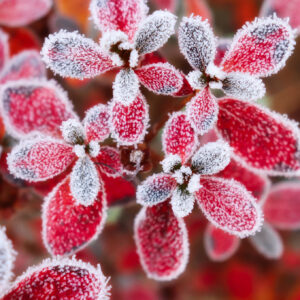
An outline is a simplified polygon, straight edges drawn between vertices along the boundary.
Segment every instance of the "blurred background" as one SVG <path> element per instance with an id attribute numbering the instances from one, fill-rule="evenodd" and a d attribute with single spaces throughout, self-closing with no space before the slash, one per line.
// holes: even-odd
<path id="1" fill-rule="evenodd" d="M 236 254 L 226 262 L 218 263 L 211 262 L 204 251 L 203 237 L 206 221 L 197 207 L 186 219 L 191 247 L 187 270 L 178 279 L 168 283 L 158 283 L 147 278 L 139 263 L 133 239 L 133 221 L 140 207 L 134 203 L 133 190 L 127 187 L 126 193 L 114 195 L 114 204 L 109 211 L 108 222 L 99 238 L 86 248 L 78 253 L 77 257 L 95 264 L 100 263 L 105 274 L 111 277 L 110 282 L 112 286 L 112 299 L 125 300 L 175 300 L 252 299 L 259 300 L 284 299 L 293 300 L 300 299 L 300 231 L 288 232 L 280 232 L 284 242 L 284 253 L 280 260 L 268 260 L 259 255 L 247 240 L 242 241 L 241 246 Z M 14 271 L 18 276 L 31 265 L 36 264 L 48 256 L 41 239 L 41 211 L 43 188 L 38 192 L 29 187 L 11 181 L 6 172 L 2 158 L 2 178 L 0 184 L 0 224 L 7 226 L 7 235 L 11 239 L 18 254 Z M 11 56 L 24 49 L 40 49 L 44 39 L 50 33 L 63 28 L 71 31 L 76 30 L 98 41 L 99 33 L 89 19 L 89 0 L 55 0 L 54 5 L 49 14 L 25 27 L 10 28 L 2 26 L 3 30 L 9 33 Z M 246 21 L 251 21 L 258 15 L 262 4 L 262 0 L 208 0 L 204 3 L 199 0 L 179 0 L 173 8 L 180 20 L 183 15 L 199 14 L 209 18 L 216 34 L 220 37 L 230 38 Z M 300 122 L 300 44 L 299 38 L 294 53 L 283 70 L 270 78 L 263 79 L 267 87 L 267 95 L 261 103 Z M 100 77 L 86 82 L 55 77 L 67 91 L 78 113 L 82 117 L 86 109 L 100 102 L 106 103 L 112 96 L 111 84 L 114 74 L 112 72 Z M 162 111 L 177 106 L 181 100 L 162 96 L 156 96 L 143 89 L 144 94 L 151 105 L 150 113 L 152 123 L 158 122 Z M 161 52 L 170 62 L 185 72 L 189 72 L 189 67 L 178 49 L 176 37 L 172 38 Z M 166 3 L 161 0 L 148 0 L 151 11 Z M 161 144 L 157 138 L 152 146 L 159 158 Z M 12 142 L 6 136 L 2 144 L 8 145 Z M 273 182 L 283 180 L 276 177 Z M 49 70 L 49 78 L 54 77 Z"/>

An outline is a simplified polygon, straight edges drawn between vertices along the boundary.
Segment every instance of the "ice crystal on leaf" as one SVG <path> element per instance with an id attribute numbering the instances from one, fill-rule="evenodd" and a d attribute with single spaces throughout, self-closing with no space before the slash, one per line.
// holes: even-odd
<path id="1" fill-rule="evenodd" d="M 163 46 L 174 32 L 176 17 L 167 11 L 157 11 L 146 17 L 148 9 L 143 0 L 92 0 L 90 7 L 93 21 L 102 33 L 102 38 L 99 45 L 75 32 L 62 31 L 49 36 L 45 42 L 41 52 L 45 62 L 53 71 L 65 77 L 79 78 L 80 79 L 94 77 L 113 68 L 121 67 L 113 87 L 114 100 L 124 105 L 129 105 L 134 102 L 139 90 L 138 80 L 152 91 L 159 94 L 174 95 L 181 91 L 184 84 L 183 79 L 183 74 L 165 62 L 158 65 L 154 64 L 140 70 L 139 63 L 144 58 L 146 54 L 151 53 Z M 135 73 L 139 74 L 138 79 Z"/>
<path id="2" fill-rule="evenodd" d="M 84 134 L 84 130 L 81 124 L 78 120 L 74 119 L 69 119 L 63 122 L 62 121 L 61 130 L 63 138 L 67 143 L 72 144 L 79 144 L 83 143 L 85 138 Z"/>
<path id="3" fill-rule="evenodd" d="M 157 280 L 163 281 L 175 279 L 185 270 L 189 254 L 188 240 L 186 227 L 183 221 L 174 215 L 169 203 L 165 202 L 151 207 L 143 207 L 135 219 L 134 232 L 137 249 L 141 263 L 148 277 Z"/>
<path id="4" fill-rule="evenodd" d="M 37 266 L 31 267 L 13 283 L 8 292 L 4 295 L 3 300 L 14 299 L 24 300 L 27 299 L 71 299 L 76 300 L 83 299 L 98 300 L 96 299 L 108 300 L 110 295 L 110 287 L 108 284 L 108 278 L 104 276 L 99 265 L 95 268 L 91 264 L 78 260 L 73 257 L 72 259 L 62 258 L 64 259 L 47 259 Z"/>
<path id="5" fill-rule="evenodd" d="M 19 0 L 0 0 L 0 24 L 3 25 L 13 27 L 20 27 L 28 24 L 36 20 L 41 18 L 48 13 L 53 3 L 53 0 L 25 0 L 27 1 Z"/>

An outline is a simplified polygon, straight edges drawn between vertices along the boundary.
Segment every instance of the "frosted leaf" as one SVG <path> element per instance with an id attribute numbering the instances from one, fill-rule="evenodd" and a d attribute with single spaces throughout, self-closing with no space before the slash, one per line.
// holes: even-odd
<path id="1" fill-rule="evenodd" d="M 0 24 L 11 27 L 19 27 L 27 25 L 32 22 L 41 18 L 46 15 L 49 11 L 53 3 L 53 0 L 25 0 L 27 1 L 19 0 L 13 0 L 15 1 L 7 0 L 0 0 Z"/>
<path id="2" fill-rule="evenodd" d="M 207 20 L 203 21 L 201 17 L 197 16 L 198 17 L 184 17 L 180 25 L 178 34 L 179 42 L 179 46 L 181 51 L 188 61 L 192 67 L 199 70 L 203 72 L 209 64 L 211 62 L 213 62 L 215 56 L 216 50 L 216 43 L 214 35 L 212 30 Z"/>
<path id="3" fill-rule="evenodd" d="M 9 172 L 17 178 L 33 182 L 43 181 L 51 178 L 63 172 L 72 162 L 75 158 L 75 154 L 73 152 L 73 147 L 62 142 L 63 141 L 47 138 L 34 138 L 34 139 L 23 141 L 13 148 L 7 159 Z"/>
<path id="4" fill-rule="evenodd" d="M 299 8 L 300 4 L 299 0 L 291 0 L 287 1 L 281 0 L 264 0 L 261 10 L 260 15 L 265 17 L 274 14 L 274 12 L 276 13 L 278 17 L 283 18 L 289 18 L 289 22 L 292 27 L 293 28 L 297 30 L 297 34 L 299 35 L 300 29 L 300 25 Z"/>
<path id="5" fill-rule="evenodd" d="M 206 177 L 208 178 L 201 177 L 201 189 L 195 193 L 195 197 L 201 209 L 207 218 L 214 226 L 239 237 L 242 238 L 252 235 L 259 231 L 263 221 L 263 216 L 260 208 L 256 203 L 255 199 L 251 195 L 241 184 L 236 181 L 212 177 Z"/>
<path id="6" fill-rule="evenodd" d="M 264 223 L 264 224 L 261 229 L 261 231 L 256 233 L 255 235 L 250 237 L 250 242 L 259 253 L 268 259 L 278 259 L 282 256 L 283 250 L 283 243 L 279 235 L 268 223 Z"/>
<path id="7" fill-rule="evenodd" d="M 16 138 L 21 139 L 27 138 L 36 131 L 46 135 L 51 135 L 57 137 L 61 135 L 61 132 L 59 128 L 62 122 L 70 118 L 77 118 L 71 103 L 63 89 L 53 81 L 41 80 L 32 80 L 21 80 L 17 82 L 9 82 L 1 86 L 0 97 L 1 110 L 6 129 L 9 134 Z"/>
<path id="8" fill-rule="evenodd" d="M 86 138 L 88 142 L 92 141 L 96 141 L 100 142 L 107 138 L 108 137 L 110 132 L 109 123 L 109 117 L 108 106 L 101 104 L 99 104 L 89 109 L 86 113 L 86 115 L 83 121 L 85 132 Z"/>
<path id="9" fill-rule="evenodd" d="M 139 80 L 137 76 L 134 71 L 130 68 L 126 68 L 128 69 L 121 69 L 117 75 L 113 84 L 113 100 L 119 102 L 124 105 L 128 105 L 132 103 L 136 98 L 139 92 Z"/>
<path id="10" fill-rule="evenodd" d="M 192 168 L 196 169 L 200 174 L 209 175 L 215 174 L 221 171 L 229 164 L 230 160 L 230 156 L 231 150 L 227 143 L 220 141 L 212 142 L 208 143 L 203 146 L 193 155 L 192 160 Z"/>
<path id="11" fill-rule="evenodd" d="M 123 164 L 122 166 L 120 151 L 117 149 L 107 146 L 103 146 L 100 150 L 98 154 L 95 158 L 93 158 L 94 163 L 98 166 L 101 172 L 101 174 L 104 173 L 111 178 L 112 177 L 118 177 L 122 175 L 123 171 Z"/>
<path id="12" fill-rule="evenodd" d="M 0 75 L 0 83 L 2 84 L 9 81 L 14 81 L 24 79 L 36 78 L 40 78 L 46 77 L 46 71 L 45 66 L 42 60 L 40 55 L 37 51 L 33 50 L 26 50 L 28 51 L 23 51 L 16 55 L 11 58 L 3 70 Z"/>
<path id="13" fill-rule="evenodd" d="M 0 270 L 0 294 L 2 295 L 5 290 L 6 290 L 13 275 L 12 271 L 15 259 L 16 253 L 13 248 L 12 245 L 11 241 L 7 238 L 4 227 L 0 227 L 0 261 L 1 265 Z"/>
<path id="14" fill-rule="evenodd" d="M 41 54 L 45 63 L 53 72 L 65 77 L 77 78 L 78 79 L 91 78 L 101 74 L 115 67 L 112 61 L 107 54 L 106 55 L 97 43 L 81 35 L 77 32 L 68 32 L 64 30 L 59 31 L 59 32 L 49 35 L 45 41 L 42 49 Z"/>
<path id="15" fill-rule="evenodd" d="M 84 134 L 84 130 L 81 124 L 78 120 L 74 119 L 67 119 L 69 120 L 63 122 L 61 126 L 62 135 L 64 139 L 67 143 L 74 144 L 81 144 L 83 143 L 85 138 Z"/>
<path id="16" fill-rule="evenodd" d="M 214 64 L 215 63 L 211 62 L 207 65 L 205 72 L 210 78 L 214 78 L 215 77 L 220 80 L 223 80 L 225 77 L 226 73 L 222 71 L 222 69 Z M 211 81 L 210 84 L 213 83 L 217 84 L 220 82 Z"/>
<path id="17" fill-rule="evenodd" d="M 218 105 L 215 97 L 210 92 L 209 88 L 205 88 L 194 96 L 187 105 L 187 109 L 186 112 L 187 116 L 194 126 L 196 130 L 197 134 L 202 135 L 210 130 L 214 125 L 217 120 L 218 110 Z"/>
<path id="18" fill-rule="evenodd" d="M 144 0 L 92 0 L 90 6 L 90 10 L 93 21 L 102 33 L 108 32 L 114 30 L 119 30 L 124 32 L 128 36 L 130 41 L 132 41 L 135 34 L 141 21 L 146 17 L 148 10 Z"/>
<path id="19" fill-rule="evenodd" d="M 49 194 L 45 199 L 42 210 L 42 231 L 43 241 L 48 251 L 52 256 L 61 255 L 69 255 L 82 249 L 98 237 L 99 234 L 103 229 L 106 219 L 107 206 L 106 193 L 101 181 L 101 188 L 93 204 L 87 206 L 79 204 L 72 195 L 70 188 L 70 174 L 58 184 Z"/>
<path id="20" fill-rule="evenodd" d="M 108 278 L 104 276 L 99 265 L 95 268 L 90 264 L 74 258 L 73 256 L 71 259 L 65 258 L 60 258 L 46 259 L 39 265 L 27 269 L 27 271 L 17 278 L 7 293 L 3 298 L 3 300 L 16 299 L 22 300 L 29 299 L 70 299 L 74 300 L 91 299 L 95 299 L 108 300 L 110 295 L 109 291 Z"/>
<path id="21" fill-rule="evenodd" d="M 214 60 L 214 64 L 219 67 L 225 55 L 229 48 L 232 41 L 230 38 L 221 38 L 217 40 L 217 44 L 216 55 Z"/>
<path id="22" fill-rule="evenodd" d="M 134 233 L 137 250 L 142 266 L 148 277 L 156 280 L 163 281 L 175 279 L 184 272 L 188 260 L 189 250 L 188 240 L 186 227 L 182 219 L 178 218 L 173 214 L 172 209 L 169 203 L 166 202 L 152 207 L 144 208 L 140 211 L 135 220 Z"/>
<path id="23" fill-rule="evenodd" d="M 226 168 L 219 173 L 217 175 L 223 178 L 234 179 L 238 181 L 244 185 L 248 191 L 250 191 L 260 204 L 263 203 L 270 188 L 271 183 L 267 176 L 266 176 L 260 172 L 256 172 L 248 167 L 244 165 L 239 161 L 231 157 L 230 163 L 228 164 Z"/>
<path id="24" fill-rule="evenodd" d="M 187 191 L 192 194 L 193 193 L 198 191 L 201 187 L 200 178 L 201 176 L 198 174 L 193 174 L 190 179 L 187 187 Z"/>
<path id="25" fill-rule="evenodd" d="M 80 158 L 77 161 L 71 172 L 70 184 L 70 188 L 71 192 L 74 197 L 76 202 L 81 205 L 88 206 L 93 204 L 99 192 L 100 188 L 100 184 L 98 172 L 95 165 L 87 155 L 86 157 Z"/>
<path id="26" fill-rule="evenodd" d="M 149 119 L 149 109 L 145 99 L 143 95 L 139 93 L 136 99 L 132 103 L 128 105 L 124 105 L 116 101 L 112 101 L 110 105 L 110 125 L 112 137 L 116 140 L 118 144 L 123 145 L 135 145 L 143 141 L 145 136 L 148 125 Z"/>
<path id="27" fill-rule="evenodd" d="M 135 71 L 141 83 L 147 88 L 151 91 L 158 94 L 167 95 L 172 95 L 178 92 L 181 88 L 183 84 L 183 78 L 180 72 L 168 63 L 157 63 L 155 64 L 150 64 L 141 67 L 136 70 Z"/>
<path id="28" fill-rule="evenodd" d="M 255 19 L 252 23 L 248 23 L 239 30 L 235 36 L 232 43 L 221 64 L 221 66 L 225 72 L 239 72 L 248 73 L 255 76 L 265 77 L 278 72 L 285 65 L 286 61 L 294 49 L 295 39 L 294 33 L 287 21 L 276 17 L 276 15 L 271 16 L 271 17 L 259 19 Z"/>
<path id="29" fill-rule="evenodd" d="M 0 72 L 1 72 L 8 60 L 9 56 L 8 35 L 7 37 L 7 34 L 3 32 L 5 31 L 0 30 Z"/>
<path id="30" fill-rule="evenodd" d="M 224 261 L 230 258 L 237 250 L 240 244 L 240 239 L 233 235 L 231 235 L 224 231 L 215 227 L 210 224 L 208 224 L 205 231 L 204 236 L 204 247 L 208 256 L 211 260 L 219 262 Z"/>
<path id="31" fill-rule="evenodd" d="M 147 17 L 144 21 L 140 26 L 138 31 L 135 37 L 135 46 L 139 54 L 144 54 L 156 51 L 164 45 L 170 37 L 171 35 L 175 33 L 176 16 L 167 11 L 155 11 L 154 13 Z"/>
<path id="32" fill-rule="evenodd" d="M 88 144 L 89 154 L 92 158 L 93 156 L 93 158 L 98 156 L 100 151 L 100 147 L 99 143 L 95 141 L 92 141 Z"/>
<path id="33" fill-rule="evenodd" d="M 74 145 L 73 150 L 73 151 L 76 155 L 78 158 L 82 158 L 86 156 L 85 145 L 81 145 L 78 144 Z"/>
<path id="34" fill-rule="evenodd" d="M 173 193 L 171 199 L 171 203 L 172 209 L 174 213 L 178 218 L 182 218 L 185 217 L 191 213 L 193 209 L 195 200 L 194 196 L 190 194 L 185 191 L 183 191 L 178 188 L 176 188 L 176 189 Z"/>
<path id="35" fill-rule="evenodd" d="M 171 154 L 176 154 L 180 156 L 183 163 L 187 161 L 196 149 L 198 142 L 196 134 L 190 122 L 185 114 L 181 112 L 173 113 L 167 123 L 164 130 L 162 139 L 163 147 L 164 152 L 168 155 Z"/>
<path id="36" fill-rule="evenodd" d="M 223 139 L 229 143 L 235 155 L 240 158 L 252 168 L 262 171 L 268 175 L 292 176 L 299 173 L 300 167 L 300 158 L 299 154 L 300 136 L 298 125 L 286 117 L 249 102 L 241 101 L 234 99 L 223 98 L 218 101 L 219 107 L 219 112 L 217 128 Z"/>
<path id="37" fill-rule="evenodd" d="M 166 173 L 170 173 L 174 168 L 179 167 L 180 167 L 181 163 L 181 159 L 179 155 L 175 154 L 168 154 L 161 163 L 163 170 Z"/>
<path id="38" fill-rule="evenodd" d="M 185 179 L 189 178 L 192 174 L 191 168 L 187 166 L 184 165 L 180 167 L 181 168 L 175 171 L 173 176 L 177 183 L 181 185 L 184 184 L 185 180 Z"/>
<path id="39" fill-rule="evenodd" d="M 152 206 L 164 201 L 169 198 L 172 194 L 176 186 L 176 182 L 171 175 L 161 173 L 159 174 L 155 174 L 147 178 L 142 184 L 138 186 L 136 195 L 136 199 L 138 203 L 144 206 Z"/>
<path id="40" fill-rule="evenodd" d="M 203 73 L 198 70 L 193 70 L 195 71 L 192 71 L 188 74 L 187 79 L 189 83 L 194 90 L 201 90 L 207 86 L 207 84 L 206 80 L 202 77 L 203 75 Z"/>
<path id="41" fill-rule="evenodd" d="M 261 79 L 245 74 L 237 73 L 229 73 L 226 77 L 222 82 L 223 84 L 222 88 L 226 95 L 234 97 L 238 99 L 248 101 L 252 101 L 260 99 L 264 96 L 266 91 L 265 86 Z"/>
<path id="42" fill-rule="evenodd" d="M 267 198 L 263 207 L 264 212 L 266 221 L 276 228 L 287 230 L 300 230 L 300 181 L 287 181 L 276 184 L 272 186 Z"/>

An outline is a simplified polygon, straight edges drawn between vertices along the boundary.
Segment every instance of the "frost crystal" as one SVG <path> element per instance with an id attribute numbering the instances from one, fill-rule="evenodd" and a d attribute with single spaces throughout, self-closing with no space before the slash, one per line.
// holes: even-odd
<path id="1" fill-rule="evenodd" d="M 229 73 L 223 81 L 223 85 L 222 88 L 227 95 L 234 97 L 241 100 L 253 101 L 262 98 L 265 94 L 265 86 L 261 79 L 245 74 L 238 73 Z"/>
<path id="2" fill-rule="evenodd" d="M 99 265 L 96 268 L 88 263 L 78 260 L 73 257 L 72 259 L 64 258 L 45 259 L 40 265 L 29 268 L 24 274 L 17 278 L 8 292 L 3 298 L 3 300 L 16 299 L 71 299 L 75 300 L 86 299 L 95 299 L 108 300 L 110 295 L 109 290 L 108 280 L 103 274 Z"/>
<path id="3" fill-rule="evenodd" d="M 100 184 L 99 179 L 98 172 L 94 163 L 87 157 L 83 157 L 78 159 L 75 165 L 72 170 L 70 182 L 70 187 L 72 194 L 78 203 L 79 204 L 86 206 L 93 204 L 97 196 L 100 189 Z"/>
<path id="4" fill-rule="evenodd" d="M 91 157 L 96 157 L 98 156 L 100 151 L 100 147 L 99 143 L 95 141 L 91 141 L 88 146 L 89 149 L 89 153 Z"/>
<path id="5" fill-rule="evenodd" d="M 201 188 L 200 177 L 201 177 L 200 174 L 193 174 L 190 179 L 187 187 L 187 191 L 192 194 L 196 192 Z"/>
<path id="6" fill-rule="evenodd" d="M 177 188 L 173 193 L 172 195 L 171 202 L 172 208 L 174 213 L 177 217 L 182 218 L 190 214 L 194 206 L 194 202 L 195 200 L 194 196 L 181 190 Z"/>
<path id="7" fill-rule="evenodd" d="M 175 167 L 179 167 L 181 164 L 181 159 L 179 155 L 177 154 L 170 154 L 165 157 L 165 158 L 161 163 L 163 170 L 166 173 L 170 173 Z"/>
<path id="8" fill-rule="evenodd" d="M 195 91 L 196 90 L 202 90 L 207 84 L 205 80 L 202 76 L 203 76 L 203 73 L 198 70 L 193 70 L 195 71 L 192 71 L 188 74 L 187 79 L 189 83 Z"/>
<path id="9" fill-rule="evenodd" d="M 155 11 L 152 15 L 148 16 L 140 26 L 135 38 L 135 45 L 137 50 L 140 54 L 144 54 L 156 51 L 164 45 L 172 34 L 174 34 L 174 29 L 176 21 L 176 17 L 169 12 L 165 11 Z"/>
<path id="10" fill-rule="evenodd" d="M 257 251 L 265 257 L 269 259 L 278 259 L 282 256 L 283 250 L 283 246 L 282 241 L 279 235 L 268 223 L 264 223 L 260 232 L 258 232 L 253 236 L 250 237 L 250 241 Z"/>
<path id="11" fill-rule="evenodd" d="M 63 122 L 61 126 L 62 135 L 64 139 L 67 143 L 74 144 L 81 144 L 83 143 L 85 138 L 84 131 L 84 130 L 81 124 L 78 120 L 73 119 L 69 119 L 69 120 Z"/>
<path id="12" fill-rule="evenodd" d="M 229 164 L 230 160 L 230 148 L 227 143 L 221 141 L 217 141 L 219 142 L 214 142 L 208 143 L 200 148 L 192 157 L 192 167 L 196 169 L 200 174 L 209 175 L 215 174 L 221 171 Z"/>
<path id="13" fill-rule="evenodd" d="M 137 96 L 139 92 L 139 81 L 137 76 L 133 70 L 131 69 L 122 69 L 117 75 L 113 84 L 113 95 L 114 101 L 120 102 L 120 103 L 124 105 L 128 105 L 132 103 L 135 99 Z"/>

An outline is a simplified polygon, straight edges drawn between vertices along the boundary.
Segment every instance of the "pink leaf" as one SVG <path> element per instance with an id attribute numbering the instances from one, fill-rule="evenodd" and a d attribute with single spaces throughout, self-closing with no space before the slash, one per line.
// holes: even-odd
<path id="1" fill-rule="evenodd" d="M 216 56 L 215 54 L 214 64 L 217 66 L 219 66 L 221 63 L 225 55 L 229 48 L 232 41 L 228 38 L 221 38 L 219 39 L 218 39 L 217 43 Z"/>
<path id="2" fill-rule="evenodd" d="M 210 130 L 214 125 L 217 120 L 218 110 L 218 105 L 216 100 L 214 96 L 210 92 L 209 88 L 205 88 L 196 94 L 187 105 L 187 116 L 193 124 L 198 134 L 202 135 Z"/>
<path id="3" fill-rule="evenodd" d="M 73 258 L 71 259 L 64 258 L 62 259 L 45 259 L 40 265 L 29 268 L 24 274 L 17 278 L 7 294 L 3 298 L 3 300 L 16 299 L 20 300 L 33 299 L 39 300 L 46 299 L 66 299 L 78 300 L 83 299 L 94 300 L 99 299 L 104 300 L 108 300 L 110 287 L 108 284 L 108 280 L 103 274 L 99 265 L 96 268 L 89 264 Z"/>
<path id="4" fill-rule="evenodd" d="M 86 112 L 86 115 L 84 121 L 83 120 L 85 130 L 86 138 L 87 142 L 94 141 L 100 142 L 107 138 L 108 137 L 110 132 L 109 123 L 109 113 L 108 108 L 105 104 L 100 104 L 93 107 Z"/>
<path id="5" fill-rule="evenodd" d="M 68 176 L 60 183 L 59 183 L 47 197 L 43 206 L 43 214 L 42 218 L 43 224 L 43 239 L 48 251 L 53 255 L 69 255 L 83 248 L 92 241 L 96 239 L 99 234 L 102 230 L 104 226 L 106 218 L 106 193 L 101 182 L 101 188 L 96 199 L 92 205 L 86 206 L 78 204 L 73 196 L 72 196 L 70 188 L 70 177 Z"/>
<path id="6" fill-rule="evenodd" d="M 29 51 L 24 51 L 13 57 L 11 59 L 7 64 L 0 75 L 0 83 L 4 83 L 8 81 L 14 81 L 22 79 L 38 78 L 40 79 L 46 76 L 46 71 L 44 63 L 42 62 L 40 54 L 34 50 L 27 50 Z"/>
<path id="7" fill-rule="evenodd" d="M 234 179 L 238 181 L 244 185 L 248 191 L 252 193 L 253 197 L 255 197 L 260 203 L 264 200 L 270 187 L 270 182 L 267 177 L 244 166 L 239 162 L 235 159 L 231 158 L 229 165 L 222 171 L 217 175 L 223 178 Z"/>
<path id="8" fill-rule="evenodd" d="M 149 64 L 163 63 L 167 63 L 167 61 L 164 57 L 163 58 L 159 52 L 151 52 L 153 53 L 148 53 L 142 56 L 140 63 L 140 66 L 145 66 Z"/>
<path id="9" fill-rule="evenodd" d="M 2 0 L 0 3 L 0 24 L 7 26 L 14 27 L 21 27 L 41 18 L 48 13 L 52 5 L 52 0 L 25 0 L 27 1 L 21 0 Z"/>
<path id="10" fill-rule="evenodd" d="M 144 0 L 92 0 L 90 6 L 90 10 L 93 21 L 96 25 L 103 33 L 114 30 L 116 31 L 118 30 L 122 31 L 128 35 L 130 41 L 133 41 L 134 36 L 142 20 L 146 17 L 148 10 Z"/>
<path id="11" fill-rule="evenodd" d="M 262 213 L 255 200 L 247 190 L 242 185 L 235 181 L 213 177 L 207 177 L 205 178 L 201 177 L 201 183 L 202 187 L 199 191 L 195 193 L 195 196 L 201 209 L 210 222 L 215 226 L 229 233 L 237 236 L 243 238 L 253 234 L 260 229 L 263 220 Z"/>
<path id="12" fill-rule="evenodd" d="M 0 70 L 1 72 L 8 60 L 9 54 L 9 52 L 8 39 L 7 34 L 0 30 Z"/>
<path id="13" fill-rule="evenodd" d="M 152 0 L 153 4 L 154 2 L 156 6 L 160 9 L 165 9 L 169 11 L 174 12 L 176 7 L 177 0 Z"/>
<path id="14" fill-rule="evenodd" d="M 59 140 L 40 138 L 34 138 L 26 141 L 22 141 L 19 145 L 15 146 L 7 159 L 9 170 L 15 177 L 32 182 L 44 181 L 53 177 L 63 172 L 72 162 L 75 158 L 75 153 L 73 153 L 73 147 Z"/>
<path id="15" fill-rule="evenodd" d="M 204 244 L 206 252 L 210 259 L 214 261 L 224 261 L 230 258 L 237 250 L 240 244 L 240 239 L 233 235 L 231 235 L 224 231 L 215 227 L 210 224 L 209 223 L 205 230 L 204 239 Z"/>
<path id="16" fill-rule="evenodd" d="M 155 174 L 147 178 L 142 184 L 138 186 L 136 197 L 138 203 L 144 206 L 152 206 L 164 201 L 168 198 L 170 198 L 172 194 L 175 189 L 177 184 L 175 180 L 171 175 L 161 173 L 159 174 Z"/>
<path id="17" fill-rule="evenodd" d="M 123 170 L 123 166 L 121 160 L 120 152 L 116 149 L 108 146 L 100 147 L 100 151 L 97 157 L 93 158 L 94 163 L 99 167 L 100 171 L 105 173 L 107 176 L 112 177 L 118 177 L 122 174 Z"/>
<path id="18" fill-rule="evenodd" d="M 279 18 L 289 18 L 289 22 L 294 29 L 297 29 L 299 35 L 300 25 L 300 17 L 299 13 L 300 1 L 298 0 L 291 0 L 287 1 L 281 0 L 265 0 L 262 7 L 260 15 L 263 16 L 268 16 L 274 13 L 275 12 Z"/>
<path id="19" fill-rule="evenodd" d="M 183 77 L 180 71 L 176 70 L 173 66 L 168 63 L 157 63 L 155 64 L 149 64 L 145 66 L 139 68 L 135 71 L 141 83 L 147 88 L 151 91 L 158 94 L 167 95 L 171 95 L 175 94 L 180 91 L 183 84 Z"/>
<path id="20" fill-rule="evenodd" d="M 216 50 L 216 43 L 214 35 L 212 30 L 207 20 L 203 21 L 201 17 L 185 17 L 181 23 L 179 29 L 179 46 L 181 51 L 188 61 L 192 67 L 201 71 L 205 71 L 209 63 L 213 62 L 215 56 Z"/>
<path id="21" fill-rule="evenodd" d="M 111 125 L 112 135 L 120 145 L 134 145 L 142 142 L 146 133 L 147 128 L 149 120 L 148 111 L 148 105 L 143 95 L 140 92 L 137 97 L 132 103 L 128 105 L 124 105 L 118 102 L 114 101 L 111 102 Z"/>
<path id="22" fill-rule="evenodd" d="M 254 104 L 234 99 L 223 99 L 219 101 L 219 113 L 217 125 L 219 132 L 222 136 L 230 145 L 233 149 L 235 154 L 243 159 L 247 164 L 253 168 L 264 171 L 267 175 L 275 175 L 290 176 L 299 172 L 300 168 L 299 139 L 299 131 L 297 124 L 278 114 Z"/>
<path id="23" fill-rule="evenodd" d="M 55 136 L 56 137 L 61 136 L 60 128 L 59 128 L 63 121 L 67 120 L 70 118 L 77 118 L 74 112 L 71 104 L 65 92 L 53 81 L 39 80 L 23 80 L 25 81 L 11 82 L 4 85 L 3 86 L 0 93 L 0 98 L 2 109 L 3 118 L 7 131 L 13 136 L 20 139 L 26 138 L 35 131 L 37 131 L 43 134 Z"/>
<path id="24" fill-rule="evenodd" d="M 94 41 L 83 36 L 76 32 L 69 32 L 62 30 L 61 31 L 50 35 L 45 41 L 41 52 L 43 59 L 48 67 L 54 72 L 64 77 L 68 77 L 80 79 L 91 78 L 101 74 L 115 67 L 112 61 Z"/>
<path id="25" fill-rule="evenodd" d="M 148 277 L 157 280 L 170 280 L 176 278 L 185 270 L 189 253 L 187 234 L 185 225 L 182 219 L 179 219 L 175 217 L 169 204 L 166 202 L 152 207 L 146 208 L 144 207 L 137 216 L 135 222 L 135 239 L 141 263 Z"/>
<path id="26" fill-rule="evenodd" d="M 273 226 L 280 229 L 289 230 L 296 230 L 300 229 L 300 181 L 290 182 L 284 182 L 273 185 L 268 195 L 265 203 L 263 207 L 264 212 L 266 220 Z"/>
<path id="27" fill-rule="evenodd" d="M 162 139 L 163 143 L 163 149 L 166 154 L 177 154 L 182 158 L 183 163 L 188 160 L 195 150 L 198 142 L 197 140 L 197 136 L 190 122 L 187 117 L 184 113 L 179 112 L 172 114 L 166 125 L 164 130 Z"/>
<path id="28" fill-rule="evenodd" d="M 246 24 L 243 28 L 238 31 L 234 38 L 230 48 L 226 54 L 221 65 L 225 72 L 242 72 L 257 76 L 268 76 L 277 72 L 285 65 L 286 61 L 291 54 L 295 43 L 293 30 L 290 27 L 286 20 L 279 19 L 274 14 L 274 16 L 262 19 L 257 19 L 251 23 Z"/>

